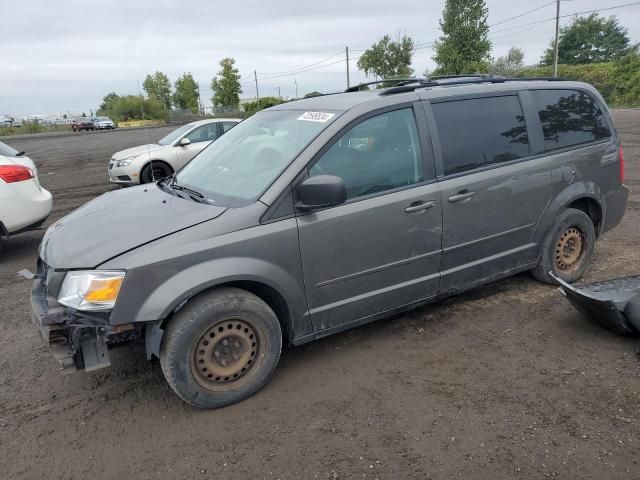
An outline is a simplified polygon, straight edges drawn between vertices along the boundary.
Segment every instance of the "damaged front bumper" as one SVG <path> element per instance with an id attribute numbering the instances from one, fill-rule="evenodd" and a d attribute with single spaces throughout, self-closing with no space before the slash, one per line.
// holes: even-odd
<path id="1" fill-rule="evenodd" d="M 91 371 L 110 366 L 110 360 L 109 349 L 129 341 L 140 335 L 142 330 L 131 324 L 112 326 L 108 324 L 108 314 L 93 313 L 89 314 L 72 310 L 58 303 L 56 298 L 48 294 L 46 275 L 46 266 L 39 265 L 38 272 L 35 277 L 31 293 L 31 319 L 55 358 L 59 361 L 63 370 L 67 372 L 79 370 Z"/>
<path id="2" fill-rule="evenodd" d="M 604 327 L 619 333 L 627 335 L 640 333 L 640 276 L 635 276 L 619 278 L 577 286 L 569 284 L 556 276 L 551 274 L 556 281 L 561 285 L 560 291 L 574 307 L 590 319 Z"/>

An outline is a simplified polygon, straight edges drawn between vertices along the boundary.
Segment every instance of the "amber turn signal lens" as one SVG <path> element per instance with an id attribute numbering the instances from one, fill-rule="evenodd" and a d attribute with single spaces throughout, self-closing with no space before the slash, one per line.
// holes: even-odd
<path id="1" fill-rule="evenodd" d="M 124 278 L 118 277 L 117 278 L 99 279 L 92 279 L 85 297 L 85 302 L 111 302 L 115 301 L 118 295 L 121 284 Z"/>

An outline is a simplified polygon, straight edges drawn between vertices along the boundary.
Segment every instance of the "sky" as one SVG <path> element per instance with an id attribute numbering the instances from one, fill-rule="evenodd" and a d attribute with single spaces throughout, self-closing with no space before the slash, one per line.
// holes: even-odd
<path id="1" fill-rule="evenodd" d="M 56 0 L 0 0 L 2 38 L 0 42 L 0 115 L 77 114 L 97 108 L 106 93 L 135 94 L 147 74 L 160 69 L 173 81 L 185 72 L 191 72 L 200 86 L 203 104 L 211 105 L 210 79 L 218 72 L 218 62 L 225 57 L 235 58 L 242 77 L 243 97 L 256 97 L 253 73 L 257 71 L 259 96 L 276 95 L 290 97 L 300 95 L 313 91 L 337 91 L 346 88 L 345 46 L 349 45 L 351 84 L 367 80 L 363 72 L 357 70 L 355 58 L 385 34 L 395 37 L 406 34 L 413 38 L 418 47 L 412 59 L 416 75 L 434 67 L 431 44 L 441 33 L 438 26 L 445 0 L 315 0 L 224 1 L 184 0 L 112 0 L 108 2 Z M 555 17 L 555 2 L 545 1 L 487 0 L 493 57 L 504 55 L 512 45 L 522 48 L 526 52 L 525 63 L 537 63 L 554 35 L 554 20 L 543 21 Z M 602 12 L 603 16 L 616 14 L 634 42 L 640 42 L 640 4 Z M 634 0 L 561 0 L 561 15 L 627 4 Z M 543 7 L 516 19 L 507 19 Z M 568 17 L 561 19 L 561 26 L 572 19 Z"/>

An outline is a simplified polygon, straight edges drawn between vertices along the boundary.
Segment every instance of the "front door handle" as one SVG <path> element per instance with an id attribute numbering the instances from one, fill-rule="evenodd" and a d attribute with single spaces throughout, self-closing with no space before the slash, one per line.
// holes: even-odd
<path id="1" fill-rule="evenodd" d="M 476 193 L 477 192 L 469 191 L 463 191 L 459 193 L 454 195 L 453 195 L 448 198 L 449 203 L 457 203 L 466 201 L 472 198 Z"/>
<path id="2" fill-rule="evenodd" d="M 437 202 L 433 201 L 422 201 L 418 202 L 414 202 L 409 206 L 404 209 L 405 213 L 415 213 L 422 212 L 435 206 Z"/>

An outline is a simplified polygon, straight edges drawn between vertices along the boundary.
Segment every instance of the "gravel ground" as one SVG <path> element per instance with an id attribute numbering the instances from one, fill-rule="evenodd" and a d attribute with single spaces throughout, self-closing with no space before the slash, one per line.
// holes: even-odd
<path id="1" fill-rule="evenodd" d="M 198 411 L 187 406 L 167 387 L 158 364 L 146 362 L 143 347 L 135 345 L 114 351 L 114 367 L 89 374 L 62 375 L 29 320 L 28 294 L 31 283 L 15 275 L 22 268 L 34 268 L 41 231 L 13 237 L 0 258 L 1 335 L 0 340 L 0 479 L 32 479 L 143 478 L 154 479 L 314 479 L 368 479 L 531 478 L 640 479 L 640 362 L 634 351 L 640 340 L 619 337 L 587 322 L 551 287 L 537 283 L 525 274 L 485 286 L 442 302 L 287 351 L 270 384 L 250 400 L 216 411 Z M 49 223 L 108 189 L 106 163 L 113 152 L 145 142 L 144 130 L 121 131 L 8 141 L 37 161 L 42 184 L 54 194 L 55 207 Z M 615 111 L 627 158 L 627 182 L 633 192 L 623 222 L 599 241 L 586 281 L 640 273 L 640 110 Z M 172 128 L 155 128 L 147 132 L 154 141 Z"/>

